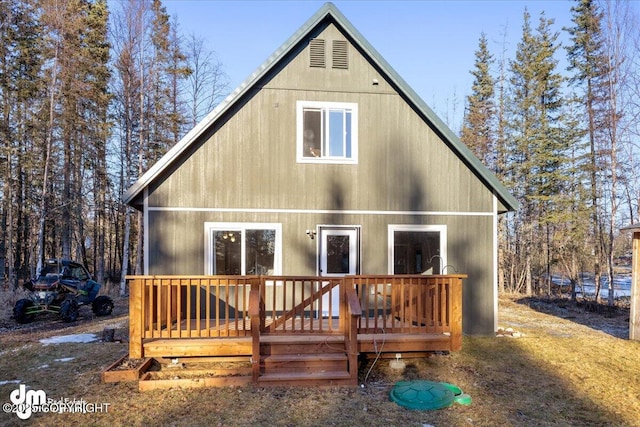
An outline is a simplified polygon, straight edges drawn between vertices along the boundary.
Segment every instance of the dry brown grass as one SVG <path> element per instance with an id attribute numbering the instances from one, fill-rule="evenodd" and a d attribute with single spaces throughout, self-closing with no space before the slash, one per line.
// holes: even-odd
<path id="1" fill-rule="evenodd" d="M 610 318 L 584 313 L 570 306 L 565 308 L 539 303 L 522 304 L 512 298 L 503 298 L 500 302 L 500 326 L 511 327 L 524 335 L 518 338 L 465 337 L 462 352 L 409 361 L 405 372 L 390 370 L 388 360 L 379 360 L 365 379 L 372 362 L 363 364 L 361 371 L 362 388 L 231 388 L 138 392 L 135 383 L 100 384 L 100 371 L 127 351 L 127 342 L 53 345 L 43 346 L 38 340 L 47 336 L 86 332 L 100 334 L 105 327 L 116 327 L 116 339 L 126 339 L 126 314 L 104 320 L 91 318 L 72 326 L 55 324 L 44 331 L 37 327 L 2 331 L 0 353 L 0 381 L 18 380 L 34 389 L 42 389 L 52 398 L 81 398 L 89 402 L 110 404 L 109 412 L 100 414 L 40 414 L 32 416 L 29 425 L 87 425 L 292 426 L 422 426 L 426 424 L 437 426 L 467 425 L 494 426 L 640 426 L 640 344 L 620 337 L 625 335 L 625 317 Z M 388 393 L 397 380 L 418 378 L 455 383 L 474 398 L 471 406 L 454 406 L 440 411 L 416 411 L 404 409 L 389 400 Z M 0 412 L 0 425 L 26 425 L 14 415 Z M 9 395 L 17 384 L 0 385 L 0 403 L 9 402 Z M 126 313 L 126 301 L 116 300 L 118 313 Z M 67 357 L 76 357 L 72 362 L 54 362 Z"/>

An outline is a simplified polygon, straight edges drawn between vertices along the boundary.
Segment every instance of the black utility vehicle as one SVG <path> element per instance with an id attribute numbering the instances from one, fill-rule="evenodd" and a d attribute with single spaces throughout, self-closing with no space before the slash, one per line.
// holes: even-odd
<path id="1" fill-rule="evenodd" d="M 114 304 L 111 298 L 105 295 L 97 296 L 101 285 L 92 279 L 87 270 L 82 264 L 74 261 L 62 259 L 50 259 L 45 262 L 37 278 L 26 282 L 23 287 L 29 291 L 30 297 L 16 301 L 13 311 L 15 320 L 19 323 L 29 323 L 36 314 L 47 312 L 59 313 L 60 317 L 67 322 L 74 322 L 78 316 L 79 306 L 91 304 L 93 312 L 98 316 L 105 316 L 111 314 Z"/>

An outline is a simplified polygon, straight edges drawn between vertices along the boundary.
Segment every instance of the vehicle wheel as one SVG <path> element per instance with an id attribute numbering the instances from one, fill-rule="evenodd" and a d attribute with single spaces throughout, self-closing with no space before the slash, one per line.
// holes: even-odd
<path id="1" fill-rule="evenodd" d="M 74 322 L 78 317 L 79 306 L 74 298 L 67 298 L 62 302 L 60 309 L 60 315 L 63 321 L 68 322 Z"/>
<path id="2" fill-rule="evenodd" d="M 19 299 L 16 303 L 13 309 L 14 318 L 17 322 L 22 324 L 29 323 L 33 319 L 33 315 L 28 313 L 28 309 L 33 306 L 33 302 L 28 299 Z"/>
<path id="3" fill-rule="evenodd" d="M 92 304 L 92 310 L 96 316 L 105 316 L 111 314 L 114 307 L 114 304 L 111 298 L 105 295 L 101 295 L 94 300 Z"/>

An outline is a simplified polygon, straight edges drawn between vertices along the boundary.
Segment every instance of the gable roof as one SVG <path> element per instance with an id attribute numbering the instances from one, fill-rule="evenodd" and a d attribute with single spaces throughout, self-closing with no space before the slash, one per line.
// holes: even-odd
<path id="1" fill-rule="evenodd" d="M 501 202 L 507 211 L 517 210 L 518 202 L 502 184 L 492 172 L 487 169 L 471 151 L 449 128 L 399 75 L 332 3 L 326 3 L 279 48 L 247 79 L 190 131 L 127 190 L 123 196 L 124 203 L 134 205 L 144 189 L 150 184 L 182 154 L 193 143 L 251 89 L 263 77 L 268 73 L 296 46 L 307 37 L 310 32 L 327 19 L 332 19 L 337 26 L 356 43 L 368 60 L 378 68 L 418 114 L 434 128 L 451 148 L 485 184 Z"/>

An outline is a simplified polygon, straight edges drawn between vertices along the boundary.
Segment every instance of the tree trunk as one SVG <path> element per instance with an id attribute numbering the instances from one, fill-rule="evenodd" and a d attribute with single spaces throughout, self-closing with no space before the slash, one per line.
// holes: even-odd
<path id="1" fill-rule="evenodd" d="M 137 213 L 137 232 L 138 230 L 137 240 L 136 261 L 135 274 L 139 275 L 143 274 L 143 258 L 145 255 L 143 250 L 144 246 L 144 232 L 143 213 L 139 211 Z"/>
<path id="2" fill-rule="evenodd" d="M 125 208 L 125 225 L 123 243 L 123 253 L 122 266 L 120 280 L 119 295 L 122 297 L 126 296 L 126 277 L 128 268 L 129 260 L 129 242 L 131 223 L 131 215 L 130 208 Z"/>
<path id="3" fill-rule="evenodd" d="M 53 63 L 51 80 L 49 88 L 49 113 L 47 133 L 45 141 L 45 156 L 43 176 L 41 200 L 37 244 L 38 249 L 37 254 L 37 258 L 36 276 L 42 269 L 44 260 L 45 226 L 48 213 L 48 181 L 49 169 L 51 158 L 55 107 L 57 75 L 58 50 L 56 47 Z"/>

